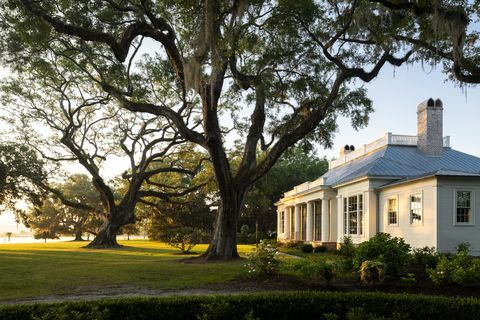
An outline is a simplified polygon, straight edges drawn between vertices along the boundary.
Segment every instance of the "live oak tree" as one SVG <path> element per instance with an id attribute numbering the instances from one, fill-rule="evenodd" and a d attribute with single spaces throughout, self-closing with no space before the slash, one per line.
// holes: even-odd
<path id="1" fill-rule="evenodd" d="M 389 37 L 407 50 L 415 47 L 417 58 L 434 65 L 439 64 L 443 66 L 443 70 L 450 78 L 466 84 L 480 84 L 480 50 L 479 41 L 480 29 L 478 23 L 480 16 L 480 1 L 448 0 L 424 1 L 392 0 L 370 0 L 373 8 L 380 8 L 393 18 L 404 21 L 401 27 L 391 31 Z M 367 37 L 363 37 L 361 41 L 376 41 Z"/>
<path id="2" fill-rule="evenodd" d="M 56 200 L 58 204 L 61 223 L 65 229 L 61 234 L 74 235 L 76 241 L 83 241 L 82 235 L 86 233 L 96 234 L 101 226 L 106 217 L 98 209 L 94 211 L 76 208 L 62 204 L 60 200 Z M 55 188 L 61 192 L 63 196 L 71 201 L 88 205 L 93 208 L 101 208 L 102 206 L 98 193 L 88 175 L 84 174 L 75 174 L 68 177 L 66 181 Z"/>
<path id="3" fill-rule="evenodd" d="M 207 150 L 212 162 L 221 200 L 213 239 L 207 251 L 207 258 L 237 258 L 236 241 L 237 224 L 247 193 L 255 182 L 265 175 L 285 151 L 303 138 L 329 146 L 338 114 L 351 117 L 354 127 L 364 126 L 373 107 L 359 81 L 372 81 L 387 62 L 399 66 L 413 54 L 385 36 L 384 29 L 393 30 L 404 22 L 390 19 L 384 11 L 371 11 L 370 3 L 362 1 L 264 0 L 247 1 L 239 0 L 152 1 L 148 0 L 128 1 L 53 1 L 9 0 L 3 9 L 4 61 L 13 70 L 35 68 L 36 57 L 49 50 L 75 57 L 70 71 L 80 74 L 117 100 L 123 108 L 137 114 L 148 114 L 168 119 L 182 138 Z M 229 141 L 235 138 L 242 139 L 241 161 L 234 169 L 231 163 Z M 148 54 L 137 68 L 131 68 L 132 59 L 140 49 Z M 371 36 L 375 41 L 349 41 L 365 35 Z M 159 83 L 171 85 L 159 89 Z"/>
<path id="4" fill-rule="evenodd" d="M 35 239 L 44 239 L 45 243 L 49 239 L 59 239 L 60 235 L 65 232 L 64 226 L 61 222 L 61 214 L 58 207 L 55 202 L 48 198 L 43 201 L 41 205 L 33 207 L 30 211 L 26 213 L 26 217 L 29 217 L 23 220 L 29 228 L 33 231 Z"/>
<path id="5" fill-rule="evenodd" d="M 8 119 L 13 127 L 10 134 L 41 155 L 43 159 L 54 166 L 50 179 L 58 177 L 61 165 L 74 162 L 80 164 L 90 177 L 92 183 L 98 193 L 101 205 L 90 203 L 68 188 L 64 190 L 53 186 L 45 179 L 30 178 L 33 183 L 54 196 L 72 210 L 82 210 L 96 213 L 99 217 L 104 216 L 105 220 L 95 238 L 87 247 L 107 247 L 118 246 L 116 239 L 117 233 L 122 226 L 135 222 L 135 205 L 145 197 L 158 197 L 166 200 L 173 196 L 179 196 L 198 189 L 201 185 L 184 185 L 171 192 L 166 185 L 149 183 L 153 177 L 167 173 L 177 174 L 186 177 L 193 177 L 199 169 L 202 161 L 188 166 L 179 162 L 175 155 L 184 146 L 178 146 L 183 142 L 175 128 L 165 121 L 153 115 L 133 114 L 114 107 L 109 96 L 70 72 L 68 68 L 71 59 L 50 53 L 35 62 L 40 64 L 29 72 L 19 72 L 16 77 L 5 80 L 2 87 L 4 106 L 4 112 L 8 112 Z M 127 159 L 130 168 L 122 174 L 123 186 L 105 180 L 105 167 L 107 159 L 111 155 Z"/>

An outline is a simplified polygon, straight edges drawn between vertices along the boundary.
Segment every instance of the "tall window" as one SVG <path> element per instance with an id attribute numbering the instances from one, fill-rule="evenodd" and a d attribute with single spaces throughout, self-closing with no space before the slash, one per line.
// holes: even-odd
<path id="1" fill-rule="evenodd" d="M 304 241 L 306 240 L 306 224 L 307 206 L 306 204 L 302 204 L 300 208 L 300 217 L 301 221 L 300 238 L 303 242 Z"/>
<path id="2" fill-rule="evenodd" d="M 363 235 L 363 194 L 352 196 L 344 198 L 344 233 L 347 235 Z"/>
<path id="3" fill-rule="evenodd" d="M 285 211 L 281 211 L 280 216 L 280 228 L 279 233 L 284 233 L 285 231 Z"/>
<path id="4" fill-rule="evenodd" d="M 416 194 L 410 195 L 410 223 L 413 224 L 422 224 L 423 213 L 422 210 L 422 195 L 423 194 L 420 193 Z"/>
<path id="5" fill-rule="evenodd" d="M 315 241 L 321 241 L 321 201 L 315 201 L 314 204 L 314 231 L 315 229 L 314 237 Z"/>
<path id="6" fill-rule="evenodd" d="M 388 221 L 388 225 L 397 225 L 398 223 L 397 201 L 397 200 L 396 196 L 395 198 L 392 198 L 388 199 L 388 205 L 387 203 L 388 209 L 387 207 L 387 212 L 388 218 L 387 216 Z"/>
<path id="7" fill-rule="evenodd" d="M 472 191 L 456 191 L 456 223 L 461 224 L 470 224 L 473 222 L 472 215 Z"/>

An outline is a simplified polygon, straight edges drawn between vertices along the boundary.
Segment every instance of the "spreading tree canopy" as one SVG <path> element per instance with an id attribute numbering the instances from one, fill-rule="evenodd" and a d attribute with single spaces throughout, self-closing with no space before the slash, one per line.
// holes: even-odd
<path id="1" fill-rule="evenodd" d="M 181 138 L 206 149 L 212 162 L 221 200 L 213 239 L 206 256 L 228 258 L 239 256 L 236 250 L 236 234 L 238 221 L 247 193 L 255 182 L 265 175 L 286 150 L 303 139 L 329 147 L 339 114 L 350 117 L 355 128 L 366 125 L 372 106 L 361 83 L 373 80 L 387 63 L 397 66 L 427 54 L 427 45 L 420 46 L 413 41 L 397 39 L 397 34 L 407 38 L 429 33 L 420 29 L 429 25 L 426 16 L 429 1 L 390 1 L 238 0 L 221 1 L 215 0 L 174 1 L 167 0 L 109 1 L 88 0 L 84 1 L 63 0 L 59 1 L 7 0 L 2 11 L 3 62 L 14 72 L 27 72 L 49 64 L 54 71 L 59 61 L 69 61 L 68 70 L 79 78 L 96 86 L 125 109 L 133 113 L 159 117 L 173 126 Z M 453 46 L 452 52 L 446 57 L 434 50 L 435 55 L 457 63 L 459 45 L 446 38 L 445 50 Z M 233 166 L 230 149 L 234 138 L 241 141 L 241 161 Z M 434 8 L 451 7 L 456 1 L 435 1 L 440 4 Z M 462 24 L 451 23 L 450 34 L 457 34 L 455 41 L 465 41 L 453 30 Z M 450 16 L 439 9 L 439 21 L 450 21 Z M 56 58 L 46 63 L 47 54 Z"/>

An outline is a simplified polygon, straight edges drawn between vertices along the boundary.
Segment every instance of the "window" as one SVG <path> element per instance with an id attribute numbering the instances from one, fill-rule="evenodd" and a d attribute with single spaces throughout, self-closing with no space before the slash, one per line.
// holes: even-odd
<path id="1" fill-rule="evenodd" d="M 314 240 L 317 241 L 321 241 L 321 201 L 315 201 L 314 204 L 314 230 L 315 228 L 314 236 Z"/>
<path id="2" fill-rule="evenodd" d="M 420 193 L 416 194 L 410 195 L 410 223 L 413 224 L 422 224 L 422 195 L 423 194 Z"/>
<path id="3" fill-rule="evenodd" d="M 363 195 L 354 195 L 356 196 L 345 197 L 343 202 L 344 206 L 344 234 L 349 235 L 359 235 L 363 234 Z"/>
<path id="4" fill-rule="evenodd" d="M 455 222 L 458 224 L 473 224 L 472 209 L 472 191 L 456 191 L 456 210 L 455 214 L 456 214 Z"/>
<path id="5" fill-rule="evenodd" d="M 388 225 L 398 225 L 398 221 L 397 202 L 397 197 L 388 199 L 387 210 L 387 217 Z"/>
<path id="6" fill-rule="evenodd" d="M 285 231 L 285 211 L 281 211 L 280 216 L 280 228 L 279 233 L 284 233 Z"/>

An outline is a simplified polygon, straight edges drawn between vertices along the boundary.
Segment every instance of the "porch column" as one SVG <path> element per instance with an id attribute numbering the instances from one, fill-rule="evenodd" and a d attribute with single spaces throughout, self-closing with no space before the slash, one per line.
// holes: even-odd
<path id="1" fill-rule="evenodd" d="M 291 207 L 290 206 L 286 206 L 285 209 L 285 223 L 284 228 L 285 238 L 286 240 L 290 240 L 291 239 L 290 228 L 291 230 L 290 223 L 291 223 L 290 218 Z"/>
<path id="2" fill-rule="evenodd" d="M 314 203 L 315 202 L 311 201 L 307 203 L 306 232 L 306 241 L 313 241 L 313 229 L 314 225 L 313 220 L 314 220 L 313 215 L 314 207 L 313 209 Z"/>
<path id="3" fill-rule="evenodd" d="M 321 202 L 322 209 L 321 210 L 321 241 L 324 242 L 329 242 L 330 240 L 330 221 L 328 203 L 329 205 L 329 199 L 323 198 Z"/>
<path id="4" fill-rule="evenodd" d="M 278 208 L 277 206 L 277 239 L 281 233 L 282 229 L 281 225 L 282 221 L 281 220 L 281 215 L 282 211 L 279 206 Z"/>
<path id="5" fill-rule="evenodd" d="M 292 238 L 296 240 L 300 240 L 300 214 L 301 206 L 300 204 L 296 204 L 295 206 L 294 225 L 294 235 Z"/>

